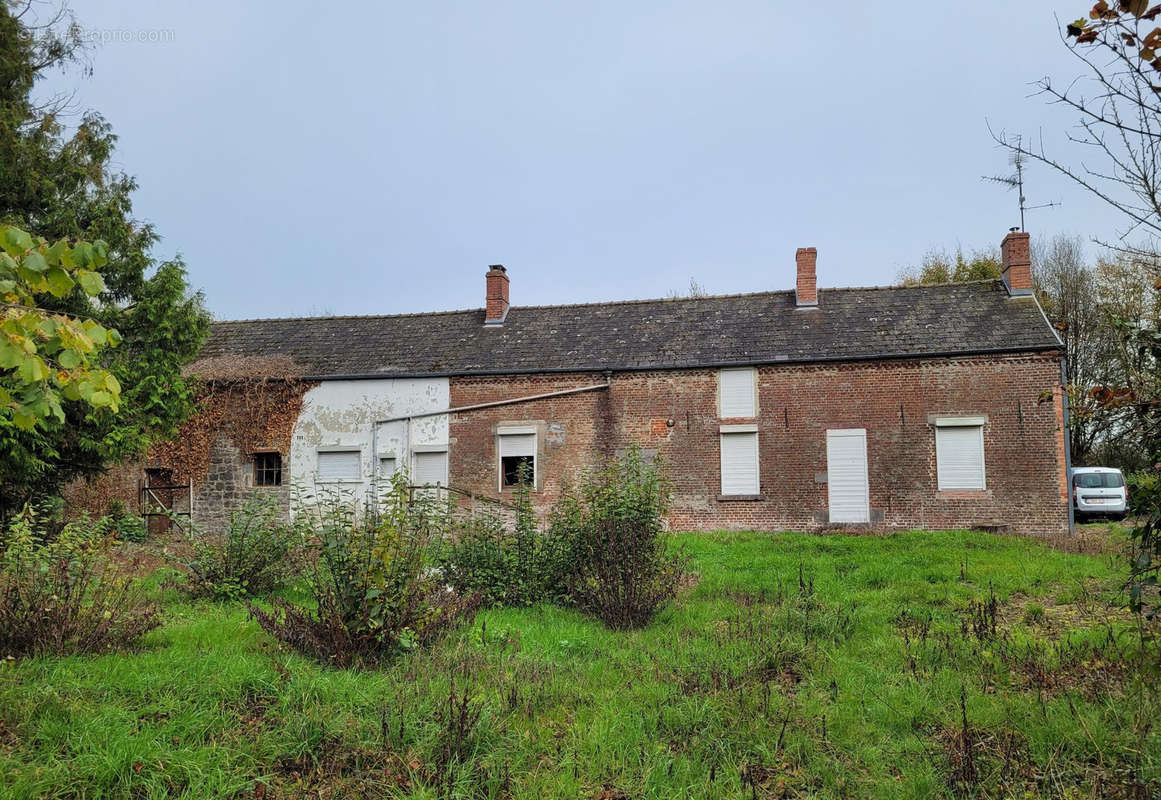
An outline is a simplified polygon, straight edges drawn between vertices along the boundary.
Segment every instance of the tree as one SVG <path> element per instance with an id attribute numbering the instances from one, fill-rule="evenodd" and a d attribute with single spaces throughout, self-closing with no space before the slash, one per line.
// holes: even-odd
<path id="1" fill-rule="evenodd" d="M 1115 380 L 1116 363 L 1111 358 L 1114 342 L 1107 315 L 1100 306 L 1097 273 L 1085 262 L 1081 238 L 1073 236 L 1059 235 L 1045 242 L 1038 242 L 1033 249 L 1033 281 L 1037 297 L 1046 315 L 1065 345 L 1064 375 L 1065 387 L 1069 395 L 1071 456 L 1074 464 L 1081 465 L 1091 462 L 1098 445 L 1105 441 L 1115 423 L 1112 417 L 1093 401 L 1091 389 Z"/>
<path id="2" fill-rule="evenodd" d="M 1001 276 L 1001 264 L 998 254 L 989 250 L 974 251 L 970 256 L 965 256 L 961 248 L 957 248 L 954 256 L 949 255 L 946 250 L 932 248 L 925 253 L 919 266 L 906 268 L 900 271 L 899 278 L 902 285 L 909 286 L 996 279 Z"/>
<path id="3" fill-rule="evenodd" d="M 684 292 L 677 290 L 673 290 L 667 295 L 667 299 L 694 299 L 708 297 L 709 294 L 703 285 L 698 282 L 695 278 L 691 277 L 689 283 L 688 289 Z"/>
<path id="4" fill-rule="evenodd" d="M 70 244 L 63 239 L 51 246 L 12 226 L 0 225 L 0 427 L 9 426 L 25 431 L 65 421 L 64 402 L 86 403 L 92 410 L 107 408 L 116 412 L 120 399 L 120 385 L 114 375 L 94 363 L 104 348 L 119 345 L 122 336 L 114 329 L 107 329 L 91 319 L 79 319 L 44 309 L 40 304 L 48 298 L 62 298 L 77 290 L 92 298 L 105 287 L 98 271 L 106 262 L 104 242 Z"/>
<path id="5" fill-rule="evenodd" d="M 1044 96 L 1078 115 L 1080 127 L 1067 138 L 1085 158 L 1075 162 L 1049 154 L 1043 145 L 1025 146 L 1023 138 L 992 134 L 998 141 L 1017 153 L 1042 162 L 1114 208 L 1125 220 L 1114 242 L 1104 242 L 1120 255 L 1103 277 L 1106 287 L 1118 283 L 1118 268 L 1142 269 L 1154 278 L 1158 273 L 1158 237 L 1161 233 L 1161 24 L 1161 5 L 1149 6 L 1148 0 L 1097 1 L 1085 16 L 1065 25 L 1063 40 L 1083 66 L 1086 74 L 1062 87 L 1046 77 L 1038 83 Z M 1154 460 L 1161 458 L 1161 327 L 1144 294 L 1132 293 L 1136 306 L 1117 309 L 1118 296 L 1108 296 L 1106 312 L 1115 332 L 1115 357 L 1121 372 L 1118 383 L 1092 387 L 1090 408 L 1122 424 L 1116 434 L 1137 444 L 1137 452 Z M 1136 499 L 1143 512 L 1132 533 L 1134 544 L 1129 580 L 1131 607 L 1151 619 L 1161 610 L 1158 580 L 1161 570 L 1161 475 L 1154 473 L 1140 484 Z M 1132 289 L 1148 285 L 1134 277 Z"/>
<path id="6" fill-rule="evenodd" d="M 158 264 L 149 252 L 158 238 L 152 226 L 132 218 L 132 195 L 137 183 L 110 165 L 116 141 L 110 125 L 93 111 L 84 114 L 69 135 L 62 121 L 66 105 L 57 98 L 39 105 L 32 96 L 38 79 L 49 70 L 84 62 L 83 37 L 65 10 L 42 25 L 29 19 L 31 5 L 0 0 L 0 185 L 0 219 L 51 240 L 105 241 L 104 288 L 94 297 L 80 290 L 42 300 L 46 309 L 120 331 L 122 345 L 99 353 L 98 361 L 123 387 L 117 414 L 97 413 L 80 404 L 64 404 L 64 418 L 29 430 L 0 424 L 0 517 L 38 493 L 53 492 L 75 478 L 96 474 L 110 463 L 139 456 L 154 442 L 172 436 L 193 408 L 192 390 L 182 375 L 182 366 L 193 359 L 208 332 L 209 320 L 200 294 L 190 293 L 181 259 Z"/>
<path id="7" fill-rule="evenodd" d="M 1078 156 L 1075 167 L 1067 158 L 1050 154 L 1042 142 L 1030 145 L 1025 137 L 993 133 L 995 140 L 1012 151 L 1041 162 L 1108 204 L 1126 219 L 1115 243 L 1104 242 L 1113 248 L 1156 260 L 1157 238 L 1161 233 L 1161 28 L 1157 23 L 1161 5 L 1150 7 L 1145 0 L 1128 0 L 1111 4 L 1101 0 L 1085 16 L 1067 24 L 1061 38 L 1082 65 L 1086 74 L 1062 86 L 1046 76 L 1037 83 L 1043 96 L 1077 114 L 1079 127 L 1067 137 Z M 1133 240 L 1144 237 L 1144 243 L 1132 244 Z"/>

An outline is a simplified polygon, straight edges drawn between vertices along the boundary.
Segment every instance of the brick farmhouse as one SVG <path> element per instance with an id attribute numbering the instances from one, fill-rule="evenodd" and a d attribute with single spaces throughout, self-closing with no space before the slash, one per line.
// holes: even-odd
<path id="1" fill-rule="evenodd" d="M 194 517 L 217 521 L 250 492 L 271 492 L 289 511 L 321 492 L 337 491 L 359 500 L 370 499 L 394 471 L 406 468 L 413 484 L 440 484 L 483 497 L 504 498 L 525 469 L 532 473 L 534 502 L 543 510 L 585 470 L 635 444 L 662 458 L 675 488 L 670 524 L 677 529 L 815 530 L 851 524 L 883 529 L 988 527 L 1044 537 L 1068 532 L 1066 405 L 1061 372 L 1062 346 L 1032 294 L 1028 234 L 1014 231 L 1003 239 L 1003 279 L 933 286 L 817 289 L 815 249 L 799 249 L 795 290 L 736 295 L 555 306 L 510 306 L 510 277 L 501 265 L 488 269 L 483 309 L 406 315 L 258 320 L 216 323 L 200 363 L 253 364 L 256 379 L 263 364 L 287 364 L 298 387 L 281 428 L 242 437 L 234 424 L 210 429 L 207 462 L 189 473 Z M 182 467 L 152 456 L 154 475 Z"/>

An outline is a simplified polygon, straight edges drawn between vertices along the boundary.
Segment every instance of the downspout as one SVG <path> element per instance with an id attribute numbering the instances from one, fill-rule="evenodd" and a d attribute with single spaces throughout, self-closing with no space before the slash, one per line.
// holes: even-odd
<path id="1" fill-rule="evenodd" d="M 1062 420 L 1064 428 L 1065 479 L 1068 513 L 1068 524 L 1070 536 L 1075 533 L 1075 519 L 1071 471 L 1072 467 L 1071 456 L 1071 440 L 1069 408 L 1069 401 L 1067 391 L 1067 379 L 1066 362 L 1063 357 L 1060 362 L 1061 378 L 1061 384 Z"/>

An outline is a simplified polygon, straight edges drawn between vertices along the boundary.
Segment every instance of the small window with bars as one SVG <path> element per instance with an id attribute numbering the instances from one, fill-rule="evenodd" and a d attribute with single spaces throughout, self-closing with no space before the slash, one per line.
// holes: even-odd
<path id="1" fill-rule="evenodd" d="M 282 458 L 280 452 L 260 452 L 254 454 L 253 468 L 254 478 L 254 486 L 263 487 L 282 486 Z"/>

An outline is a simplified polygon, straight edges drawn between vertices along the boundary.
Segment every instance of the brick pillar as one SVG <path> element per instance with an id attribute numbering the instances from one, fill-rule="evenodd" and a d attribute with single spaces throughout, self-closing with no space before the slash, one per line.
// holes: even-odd
<path id="1" fill-rule="evenodd" d="M 1002 264 L 1002 276 L 1011 294 L 1015 295 L 1032 294 L 1032 286 L 1030 248 L 1030 238 L 1028 233 L 1013 229 L 1006 235 L 1001 244 Z"/>
<path id="2" fill-rule="evenodd" d="M 503 322 L 509 309 L 509 278 L 504 267 L 500 265 L 491 265 L 486 275 L 486 297 L 485 324 L 498 324 Z"/>
<path id="3" fill-rule="evenodd" d="M 816 282 L 816 270 L 817 250 L 813 247 L 807 248 L 797 248 L 796 255 L 797 278 L 796 285 L 796 305 L 801 306 L 818 306 L 818 300 Z"/>

